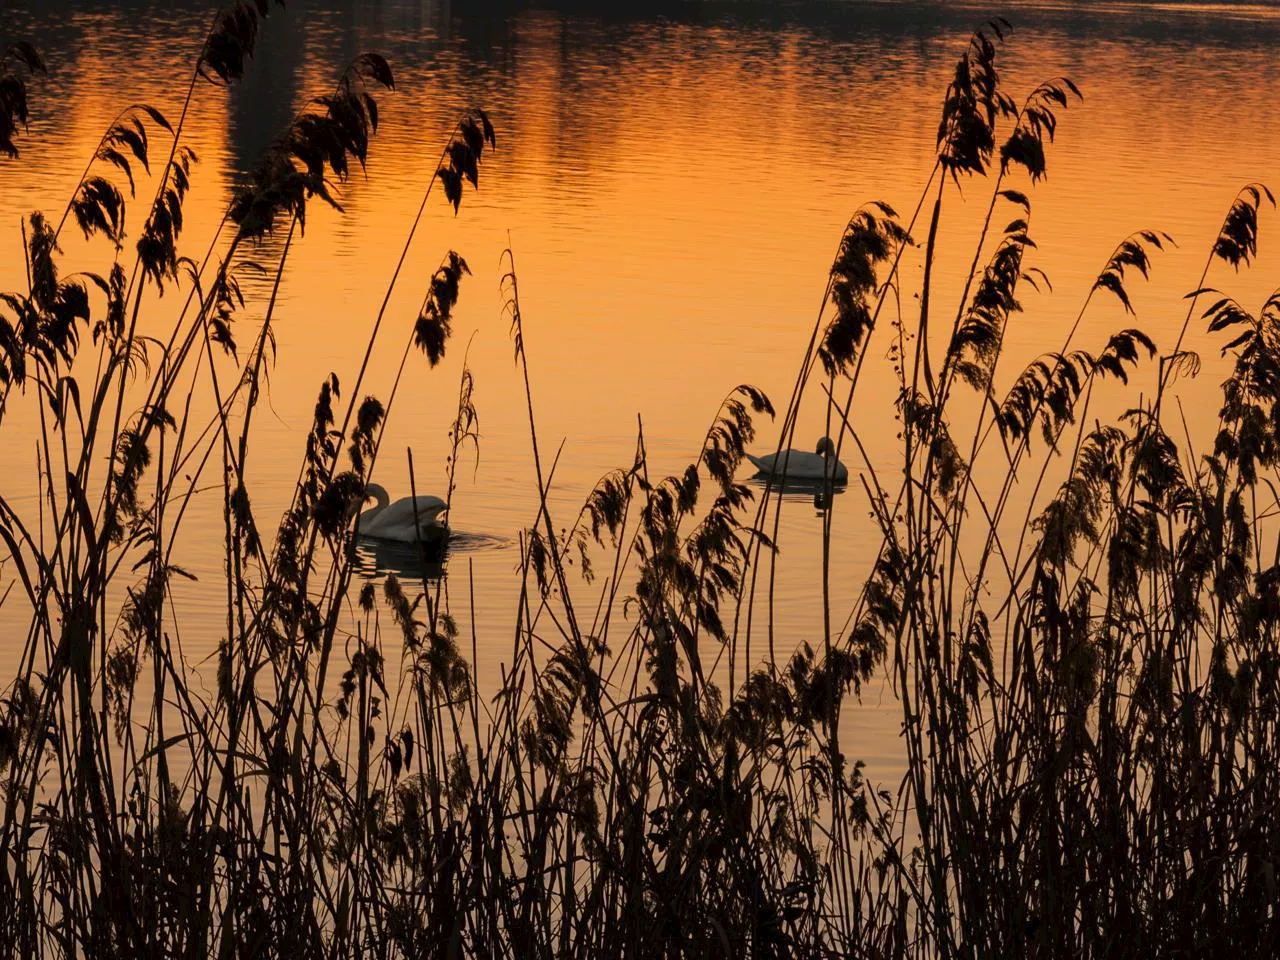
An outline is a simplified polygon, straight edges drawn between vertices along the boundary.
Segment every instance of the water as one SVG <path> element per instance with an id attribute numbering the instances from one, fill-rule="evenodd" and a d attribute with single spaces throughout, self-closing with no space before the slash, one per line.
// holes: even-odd
<path id="1" fill-rule="evenodd" d="M 499 292 L 500 254 L 509 241 L 516 252 L 540 440 L 547 461 L 557 454 L 551 506 L 565 527 L 600 474 L 631 463 L 640 421 L 654 474 L 678 470 L 692 459 L 722 398 L 736 383 L 755 383 L 784 405 L 815 314 L 834 246 L 851 211 L 877 198 L 910 215 L 932 164 L 938 103 L 970 28 L 997 8 L 961 3 L 691 3 L 506 5 L 400 1 L 294 0 L 271 16 L 249 76 L 231 91 L 200 87 L 187 129 L 201 160 L 190 196 L 184 253 L 200 257 L 235 185 L 278 129 L 362 50 L 387 55 L 398 77 L 366 170 L 340 189 L 344 213 L 312 207 L 277 306 L 278 357 L 247 465 L 259 520 L 269 529 L 292 491 L 318 385 L 331 370 L 350 383 L 420 194 L 458 112 L 475 103 L 491 111 L 500 142 L 456 220 L 439 196 L 412 250 L 370 370 L 369 388 L 384 395 L 432 269 L 451 247 L 470 262 L 447 359 L 434 371 L 416 359 L 392 418 L 377 478 L 396 495 L 408 492 L 407 448 L 412 447 L 420 492 L 440 489 L 463 354 L 476 376 L 482 436 L 479 463 L 464 462 L 453 522 L 467 536 L 451 562 L 451 590 L 466 631 L 466 572 L 473 569 L 480 675 L 494 677 L 509 648 L 516 601 L 517 536 L 537 510 L 526 414 Z M 1006 384 L 1018 362 L 1057 345 L 1116 241 L 1139 227 L 1167 230 L 1181 246 L 1159 258 L 1152 283 L 1132 288 L 1140 324 L 1168 350 L 1222 214 L 1240 185 L 1258 179 L 1279 187 L 1280 8 L 1259 4 L 1011 3 L 999 8 L 1017 27 L 1001 63 L 1010 91 L 1024 94 L 1041 78 L 1067 73 L 1087 97 L 1064 116 L 1045 182 L 1034 187 L 1036 262 L 1053 279 L 1053 293 L 1026 293 L 1010 333 Z M 34 119 L 20 161 L 0 163 L 0 289 L 22 285 L 19 217 L 35 208 L 59 214 L 102 130 L 125 103 L 145 100 L 175 117 L 207 19 L 206 3 L 4 0 L 0 36 L 35 40 L 53 70 L 33 91 Z M 181 587 L 178 626 L 188 662 L 201 664 L 221 637 L 221 483 L 208 471 L 181 530 L 176 556 L 200 581 Z M 808 498 L 794 498 L 784 516 L 777 607 L 781 648 L 821 636 L 819 517 Z M 843 623 L 877 543 L 858 484 L 838 499 L 833 569 L 833 619 Z M 954 302 L 989 189 L 976 182 L 950 198 L 941 239 L 939 303 Z M 894 395 L 881 341 L 853 416 L 878 470 L 893 479 Z M 877 683 L 851 721 L 873 778 L 899 769 L 892 692 Z M 23 515 L 34 515 L 34 424 L 15 408 L 4 422 L 8 467 L 0 491 Z M 1275 214 L 1265 213 L 1261 262 L 1249 275 L 1212 277 L 1254 304 L 1276 283 Z M 1 609 L 0 667 L 9 675 L 26 623 L 16 593 Z M 1104 297 L 1083 318 L 1081 343 L 1095 347 L 1128 317 Z M 1212 416 L 1213 367 L 1183 391 L 1192 427 Z M 65 263 L 104 270 L 110 254 L 67 233 Z M 267 291 L 254 283 L 238 334 L 247 347 L 260 320 Z M 816 391 L 798 433 L 806 446 L 823 431 Z M 181 303 L 173 292 L 147 316 L 167 324 Z M 362 556 L 363 572 L 392 567 L 373 552 Z M 1150 391 L 1155 369 L 1146 366 L 1133 389 Z M 920 263 L 907 258 L 905 284 L 919 283 Z M 758 446 L 771 449 L 775 436 L 766 423 Z"/>

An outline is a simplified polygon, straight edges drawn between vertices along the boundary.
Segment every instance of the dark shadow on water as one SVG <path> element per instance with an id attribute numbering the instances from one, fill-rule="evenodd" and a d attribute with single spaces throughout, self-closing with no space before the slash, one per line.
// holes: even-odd
<path id="1" fill-rule="evenodd" d="M 821 512 L 829 509 L 835 497 L 842 495 L 847 490 L 847 483 L 830 485 L 821 481 L 787 480 L 780 483 L 775 479 L 771 481 L 768 474 L 758 473 L 747 480 L 749 484 L 759 489 L 758 497 L 762 497 L 767 487 L 780 494 L 785 502 L 807 502 L 816 510 Z"/>
<path id="2" fill-rule="evenodd" d="M 436 581 L 444 577 L 449 548 L 445 549 L 444 556 L 438 559 L 427 554 L 420 545 L 360 536 L 357 542 L 354 569 L 358 574 L 371 579 L 392 574 L 402 579 Z"/>
<path id="3" fill-rule="evenodd" d="M 453 531 L 444 550 L 425 548 L 421 545 L 361 536 L 356 545 L 355 570 L 359 575 L 372 579 L 392 574 L 401 579 L 436 581 L 446 576 L 449 560 L 463 555 L 502 549 L 510 545 L 510 540 L 500 536 Z"/>

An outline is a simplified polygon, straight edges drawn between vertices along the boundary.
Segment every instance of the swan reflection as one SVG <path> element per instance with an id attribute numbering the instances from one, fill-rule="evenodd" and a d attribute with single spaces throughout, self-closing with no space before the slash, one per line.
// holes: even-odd
<path id="1" fill-rule="evenodd" d="M 358 537 L 356 543 L 355 570 L 370 579 L 393 574 L 402 579 L 437 581 L 446 576 L 449 559 L 455 556 L 506 548 L 512 543 L 508 538 L 484 534 L 450 531 L 446 542 L 442 544 L 431 543 L 427 544 L 410 543 L 363 536 Z"/>
<path id="2" fill-rule="evenodd" d="M 429 550 L 418 544 L 361 536 L 356 541 L 355 568 L 360 574 L 370 578 L 392 574 L 402 579 L 437 581 L 444 577 L 449 547 L 439 550 Z"/>
<path id="3" fill-rule="evenodd" d="M 778 478 L 765 475 L 757 475 L 749 478 L 747 482 L 761 491 L 757 496 L 762 496 L 767 488 L 772 496 L 781 496 L 786 502 L 809 502 L 818 512 L 825 512 L 832 507 L 834 499 L 846 493 L 847 485 L 838 483 L 834 484 L 817 481 L 793 480 L 789 478 L 780 482 Z"/>

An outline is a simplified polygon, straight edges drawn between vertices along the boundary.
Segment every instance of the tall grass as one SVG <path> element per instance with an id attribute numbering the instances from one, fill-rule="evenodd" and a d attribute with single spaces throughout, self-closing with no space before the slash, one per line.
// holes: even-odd
<path id="1" fill-rule="evenodd" d="M 1127 287 L 1171 240 L 1149 229 L 1123 240 L 1106 260 L 1062 346 L 1018 372 L 1000 365 L 1022 286 L 1048 282 L 1030 264 L 1033 187 L 1044 175 L 1059 116 L 1080 94 L 1065 77 L 1040 84 L 1020 105 L 1005 92 L 996 64 L 1008 25 L 988 23 L 966 44 L 944 97 L 936 166 L 907 222 L 882 202 L 857 210 L 843 233 L 778 437 L 790 445 L 805 401 L 823 403 L 830 434 L 852 463 L 882 539 L 855 610 L 831 609 L 832 498 L 823 524 L 824 635 L 781 657 L 777 638 L 795 638 L 773 608 L 781 491 L 744 485 L 739 468 L 771 401 L 747 384 L 728 393 L 685 471 L 651 476 L 642 424 L 632 461 L 602 477 L 567 527 L 547 497 L 557 460 L 540 442 L 527 351 L 538 349 L 537 320 L 522 313 L 515 251 L 503 258 L 503 309 L 526 402 L 537 508 L 519 538 L 519 604 L 496 698 L 481 700 L 473 670 L 479 645 L 506 641 L 460 633 L 441 579 L 352 586 L 359 512 L 405 369 L 444 356 L 467 263 L 448 252 L 404 326 L 387 309 L 437 181 L 455 212 L 497 137 L 484 111 L 463 113 L 423 193 L 358 368 L 321 384 L 291 504 L 271 531 L 245 483 L 281 281 L 311 204 L 326 203 L 373 146 L 390 66 L 363 55 L 280 135 L 230 205 L 201 262 L 177 253 L 194 156 L 184 142 L 184 116 L 203 82 L 236 83 L 269 5 L 241 1 L 212 21 L 176 124 L 145 104 L 126 109 L 104 135 L 58 225 L 36 213 L 24 224 L 28 288 L 2 297 L 0 416 L 30 410 L 39 423 L 40 499 L 32 517 L 0 498 L 8 602 L 30 609 L 19 669 L 0 700 L 0 942 L 10 956 L 1129 956 L 1269 955 L 1277 930 L 1280 553 L 1271 474 L 1280 458 L 1280 296 L 1254 311 L 1209 287 L 1253 262 L 1267 188 L 1249 184 L 1230 206 L 1189 299 L 1186 320 L 1221 335 L 1232 364 L 1208 453 L 1192 447 L 1168 387 L 1200 369 L 1181 338 L 1153 369 L 1156 388 L 1106 424 L 1092 407 L 1097 384 L 1146 374 L 1158 348 L 1135 326 L 1088 350 L 1075 337 L 1094 296 L 1114 296 L 1132 313 Z M 171 597 L 183 571 L 173 545 L 202 475 L 222 466 L 226 624 L 209 701 L 187 674 Z M 908 771 L 897 793 L 872 790 L 840 732 L 850 697 L 883 671 L 900 707 Z M 881 477 L 860 435 L 859 387 L 870 350 L 888 350 L 898 378 L 902 473 Z M 980 180 L 991 194 L 959 302 L 940 303 L 933 274 L 943 213 Z M 16 45 L 0 65 L 0 149 L 13 158 L 39 56 Z M 115 259 L 104 274 L 64 271 L 58 237 L 68 221 L 111 242 Z M 464 363 L 449 462 L 449 502 L 464 447 L 480 440 L 474 381 Z M 403 359 L 383 402 L 366 393 L 370 352 L 383 336 L 403 337 Z M 243 271 L 271 278 L 262 325 L 242 352 Z M 160 339 L 138 336 L 149 287 L 184 297 Z M 138 164 L 150 170 L 156 142 L 166 156 L 139 229 L 127 232 Z M 902 295 L 905 256 L 924 259 L 919 301 Z M 452 595 L 475 607 L 470 570 L 453 559 Z M 248 261 L 266 235 L 285 238 L 271 264 Z M 220 352 L 238 364 L 233 382 L 218 378 Z M 217 414 L 207 423 L 191 412 L 211 397 Z"/>

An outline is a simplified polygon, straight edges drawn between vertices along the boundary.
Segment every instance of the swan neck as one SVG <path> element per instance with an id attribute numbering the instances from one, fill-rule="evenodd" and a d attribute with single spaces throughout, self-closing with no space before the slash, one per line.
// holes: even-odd
<path id="1" fill-rule="evenodd" d="M 370 514 L 385 508 L 389 505 L 390 501 L 389 495 L 385 489 L 381 485 L 374 483 L 366 484 L 366 494 L 375 500 L 376 506 L 369 511 Z"/>

